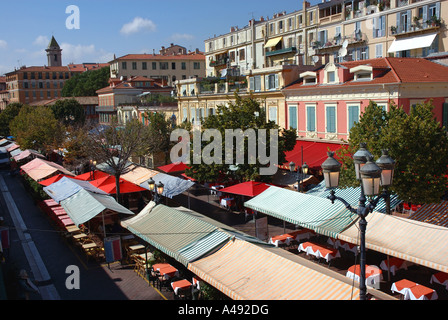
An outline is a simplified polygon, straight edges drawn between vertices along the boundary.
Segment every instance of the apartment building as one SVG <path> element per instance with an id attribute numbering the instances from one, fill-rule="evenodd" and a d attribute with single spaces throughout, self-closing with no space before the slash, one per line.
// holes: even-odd
<path id="1" fill-rule="evenodd" d="M 240 28 L 233 25 L 228 33 L 205 40 L 205 52 L 207 68 L 206 73 L 207 77 L 222 76 L 229 72 L 233 75 L 243 75 L 254 69 L 264 68 L 284 64 L 312 64 L 308 44 L 316 39 L 318 22 L 318 6 L 310 6 L 310 2 L 304 1 L 302 9 L 291 13 L 282 12 L 274 14 L 271 19 L 262 17 L 258 20 L 252 19 L 247 26 Z"/>
<path id="2" fill-rule="evenodd" d="M 4 110 L 9 101 L 9 92 L 6 90 L 7 86 L 6 81 L 6 77 L 1 76 L 0 79 L 0 110 Z"/>
<path id="3" fill-rule="evenodd" d="M 117 58 L 110 62 L 112 79 L 127 79 L 138 76 L 142 76 L 148 78 L 165 81 L 171 87 L 176 80 L 184 79 L 188 79 L 192 77 L 205 77 L 205 55 L 197 49 L 193 52 L 186 52 L 183 47 L 171 45 L 171 48 L 162 48 L 159 54 L 128 54 L 121 57 Z"/>
<path id="4" fill-rule="evenodd" d="M 319 18 L 318 37 L 312 45 L 316 55 L 322 55 L 329 54 L 334 56 L 337 61 L 349 61 L 385 57 L 424 57 L 447 50 L 448 42 L 446 35 L 446 26 L 444 21 L 448 15 L 448 1 L 443 0 L 334 0 L 318 4 L 319 12 Z"/>

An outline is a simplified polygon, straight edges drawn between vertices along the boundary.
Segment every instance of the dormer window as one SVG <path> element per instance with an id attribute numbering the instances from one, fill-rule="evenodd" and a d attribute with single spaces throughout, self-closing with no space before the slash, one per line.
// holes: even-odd
<path id="1" fill-rule="evenodd" d="M 369 81 L 373 79 L 373 69 L 371 66 L 361 65 L 350 69 L 350 73 L 354 73 L 354 81 Z"/>
<path id="2" fill-rule="evenodd" d="M 303 78 L 303 84 L 306 85 L 313 85 L 317 84 L 317 76 L 316 72 L 307 71 L 307 72 L 302 73 L 301 72 L 300 77 Z"/>

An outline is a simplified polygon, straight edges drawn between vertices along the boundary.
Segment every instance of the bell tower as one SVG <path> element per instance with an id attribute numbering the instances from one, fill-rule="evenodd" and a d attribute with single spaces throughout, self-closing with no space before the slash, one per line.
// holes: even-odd
<path id="1" fill-rule="evenodd" d="M 57 42 L 54 37 L 53 35 L 52 38 L 49 44 L 47 50 L 46 48 L 48 62 L 48 66 L 62 66 L 62 50 Z"/>

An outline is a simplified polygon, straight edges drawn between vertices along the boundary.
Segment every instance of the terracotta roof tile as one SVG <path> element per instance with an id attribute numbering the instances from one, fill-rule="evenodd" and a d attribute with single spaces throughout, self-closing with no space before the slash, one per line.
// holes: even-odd
<path id="1" fill-rule="evenodd" d="M 157 55 L 151 54 L 129 54 L 124 56 L 123 56 L 116 59 L 117 60 L 192 60 L 196 61 L 197 60 L 201 61 L 205 60 L 205 55 L 201 54 L 197 54 L 177 55 L 163 55 L 155 54 Z"/>

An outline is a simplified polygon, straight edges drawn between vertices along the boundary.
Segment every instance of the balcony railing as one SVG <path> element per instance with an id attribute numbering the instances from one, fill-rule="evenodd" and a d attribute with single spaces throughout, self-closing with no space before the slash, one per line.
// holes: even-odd
<path id="1" fill-rule="evenodd" d="M 316 50 L 320 50 L 329 48 L 333 48 L 338 46 L 342 46 L 343 42 L 346 40 L 348 41 L 348 45 L 367 41 L 367 37 L 365 33 L 362 33 L 358 32 L 348 36 L 340 37 L 342 36 L 336 37 L 335 37 L 331 40 L 325 41 L 327 42 L 322 42 L 316 41 L 312 43 L 312 48 Z"/>
<path id="2" fill-rule="evenodd" d="M 229 58 L 221 58 L 216 60 L 210 61 L 210 62 L 209 66 L 211 67 L 215 67 L 219 66 L 224 65 L 227 63 L 227 59 Z"/>
<path id="3" fill-rule="evenodd" d="M 414 21 L 414 24 L 405 25 L 393 26 L 390 29 L 390 35 L 398 35 L 416 32 L 423 31 L 421 30 L 435 29 L 440 28 L 441 24 L 440 20 L 436 19 L 432 20 L 431 18 L 431 20 L 423 21 L 417 20 L 419 21 Z"/>
<path id="4" fill-rule="evenodd" d="M 289 47 L 287 48 L 280 49 L 278 50 L 270 51 L 266 52 L 266 57 L 271 56 L 290 53 L 295 53 L 297 52 L 297 48 L 295 47 Z"/>

